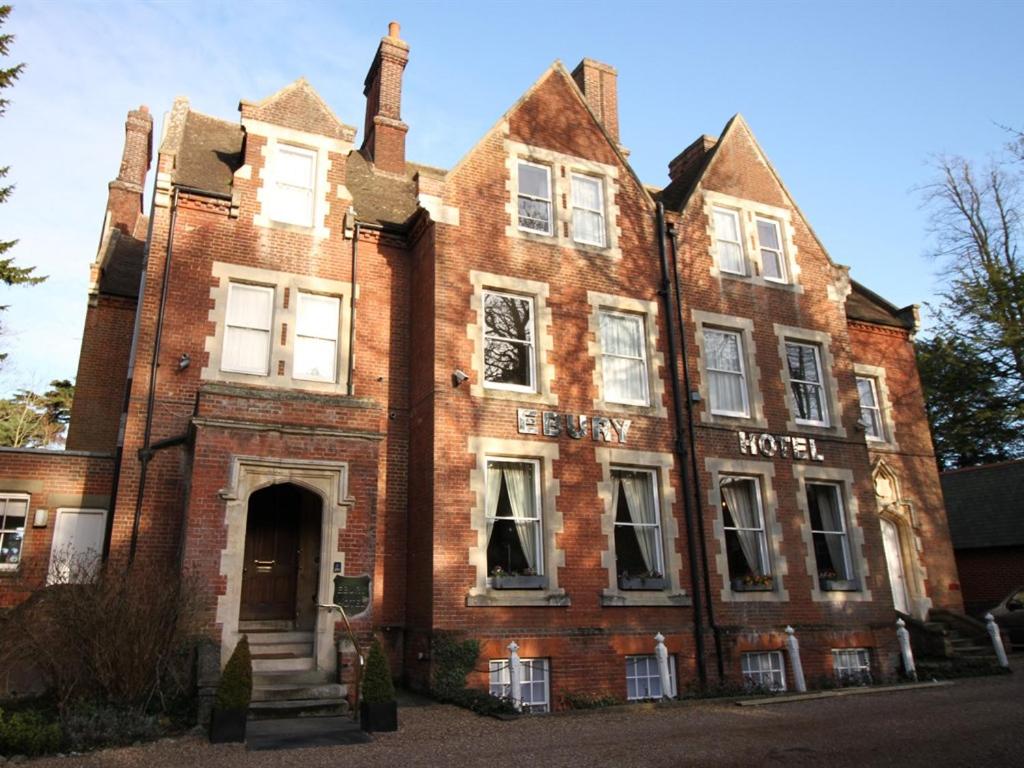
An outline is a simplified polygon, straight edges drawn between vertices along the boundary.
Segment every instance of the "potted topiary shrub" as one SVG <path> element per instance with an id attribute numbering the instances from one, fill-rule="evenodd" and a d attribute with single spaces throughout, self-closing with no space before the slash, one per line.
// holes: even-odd
<path id="1" fill-rule="evenodd" d="M 362 684 L 362 693 L 360 705 L 360 723 L 362 730 L 369 732 L 397 731 L 397 704 L 395 698 L 395 692 L 387 659 L 379 642 L 375 639 L 370 651 Z"/>
<path id="2" fill-rule="evenodd" d="M 243 635 L 237 644 L 222 673 L 217 689 L 210 727 L 210 743 L 244 742 L 245 738 L 247 717 L 252 694 L 252 662 L 247 637 Z"/>

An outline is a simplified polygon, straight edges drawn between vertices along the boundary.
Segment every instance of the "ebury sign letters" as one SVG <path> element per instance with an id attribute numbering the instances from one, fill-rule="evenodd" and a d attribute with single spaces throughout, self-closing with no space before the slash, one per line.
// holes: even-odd
<path id="1" fill-rule="evenodd" d="M 595 441 L 626 443 L 632 420 L 569 414 L 519 408 L 517 414 L 518 432 L 522 434 L 542 435 L 554 438 L 560 437 L 563 433 L 573 439 L 581 439 L 590 434 Z"/>
<path id="2" fill-rule="evenodd" d="M 762 455 L 770 458 L 778 455 L 782 458 L 792 458 L 796 460 L 824 461 L 824 456 L 818 453 L 816 442 L 813 438 L 783 435 L 778 436 L 766 433 L 756 434 L 749 434 L 739 430 L 738 435 L 740 452 L 745 455 Z"/>

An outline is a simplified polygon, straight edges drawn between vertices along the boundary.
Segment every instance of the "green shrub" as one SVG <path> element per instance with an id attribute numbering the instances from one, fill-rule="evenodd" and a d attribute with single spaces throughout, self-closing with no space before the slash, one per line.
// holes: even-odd
<path id="1" fill-rule="evenodd" d="M 216 695 L 216 707 L 221 710 L 238 710 L 247 709 L 251 701 L 252 691 L 252 662 L 247 637 L 243 634 L 224 669 L 219 682 Z"/>
<path id="2" fill-rule="evenodd" d="M 11 756 L 16 755 L 35 756 L 58 751 L 62 742 L 61 726 L 55 722 L 48 722 L 39 712 L 29 711 L 6 714 L 0 708 L 0 754 Z"/>
<path id="3" fill-rule="evenodd" d="M 379 641 L 375 639 L 371 648 L 367 661 L 365 674 L 362 683 L 362 701 L 371 704 L 386 703 L 395 700 L 395 691 L 387 658 Z"/>
<path id="4" fill-rule="evenodd" d="M 510 699 L 495 697 L 482 690 L 464 688 L 450 694 L 443 699 L 445 701 L 470 710 L 478 714 L 490 716 L 503 715 L 513 715 L 518 713 Z"/>
<path id="5" fill-rule="evenodd" d="M 480 652 L 479 641 L 475 639 L 458 640 L 448 634 L 436 634 L 432 640 L 431 650 L 433 679 L 432 684 L 433 693 L 439 698 L 446 699 L 465 689 L 467 676 L 474 668 Z"/>
<path id="6" fill-rule="evenodd" d="M 91 703 L 79 703 L 70 708 L 65 714 L 63 721 L 64 734 L 69 748 L 76 751 L 83 751 L 111 746 L 129 745 L 137 741 L 153 739 L 161 735 L 162 731 L 158 718 L 139 711 L 138 709 Z"/>
<path id="7" fill-rule="evenodd" d="M 590 693 L 570 693 L 564 694 L 563 699 L 564 703 L 568 708 L 577 710 L 586 709 L 595 709 L 619 705 L 622 701 L 611 695 L 602 695 Z"/>

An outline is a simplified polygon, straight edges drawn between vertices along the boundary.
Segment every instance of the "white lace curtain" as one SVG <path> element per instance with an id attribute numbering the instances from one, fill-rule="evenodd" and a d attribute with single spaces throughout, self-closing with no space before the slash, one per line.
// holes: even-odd
<path id="1" fill-rule="evenodd" d="M 486 507 L 488 541 L 490 538 L 497 515 L 502 480 L 504 481 L 510 506 L 511 515 L 527 565 L 530 569 L 537 570 L 538 532 L 538 522 L 534 494 L 533 465 L 525 463 L 490 463 L 487 470 Z"/>

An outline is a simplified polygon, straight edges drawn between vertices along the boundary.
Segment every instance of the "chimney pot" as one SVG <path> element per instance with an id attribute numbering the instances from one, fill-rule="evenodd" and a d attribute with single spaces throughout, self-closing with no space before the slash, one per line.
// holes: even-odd
<path id="1" fill-rule="evenodd" d="M 399 22 L 395 21 L 390 21 L 388 28 L 388 36 L 393 39 L 399 39 L 400 35 L 400 26 Z"/>
<path id="2" fill-rule="evenodd" d="M 362 152 L 366 158 L 373 162 L 376 169 L 390 173 L 405 174 L 405 137 L 408 127 L 401 119 L 401 98 L 402 76 L 409 57 L 409 46 L 398 38 L 399 25 L 396 21 L 389 24 L 389 35 L 381 41 L 364 83 L 364 94 L 367 100 Z"/>

